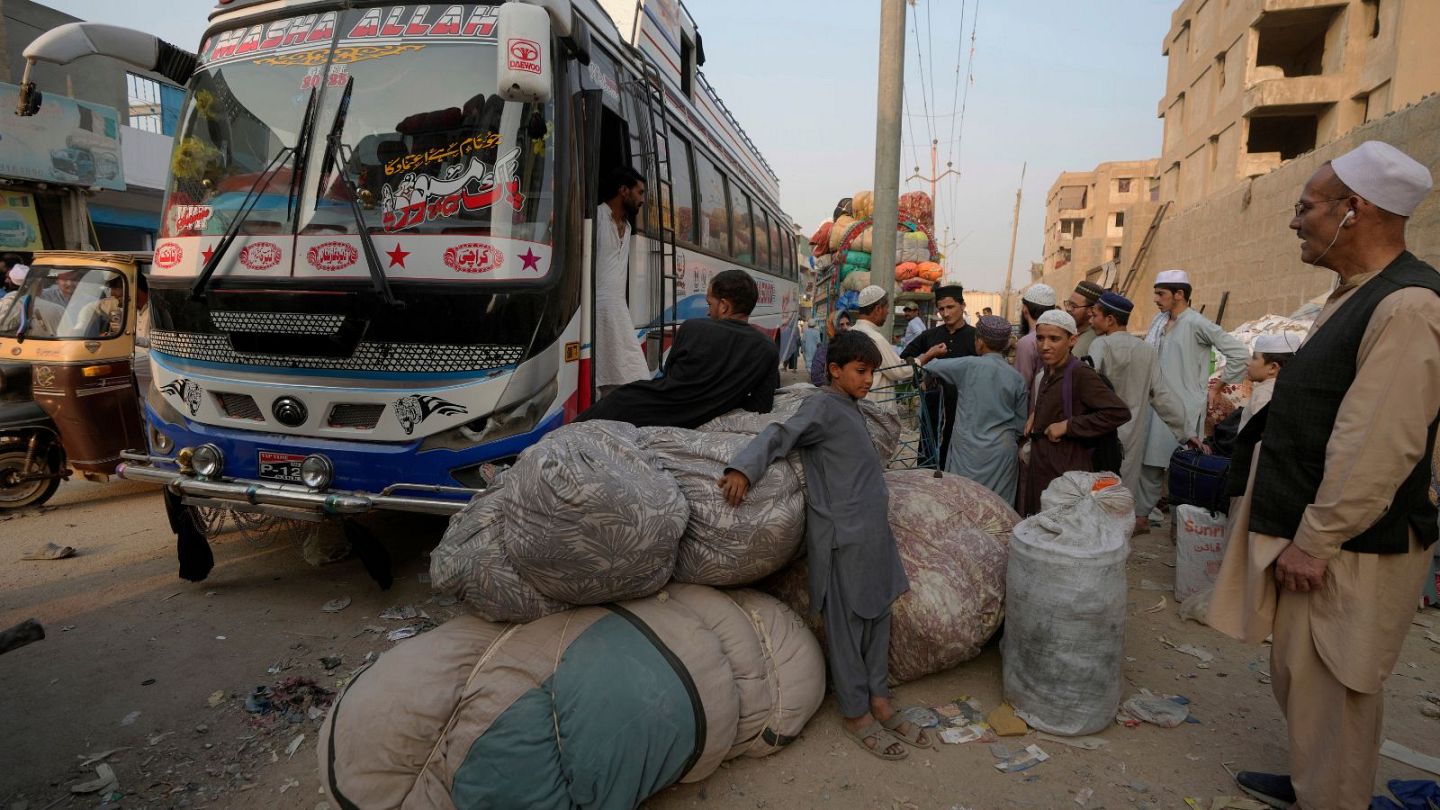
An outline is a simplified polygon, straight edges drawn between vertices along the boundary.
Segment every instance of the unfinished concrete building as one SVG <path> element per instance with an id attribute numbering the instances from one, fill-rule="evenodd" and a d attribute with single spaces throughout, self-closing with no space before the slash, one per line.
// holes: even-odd
<path id="1" fill-rule="evenodd" d="M 1058 290 L 1071 288 L 1080 280 L 1088 278 L 1106 286 L 1116 283 L 1114 276 L 1128 266 L 1132 253 L 1126 251 L 1127 234 L 1150 227 L 1160 194 L 1156 159 L 1142 161 L 1109 162 L 1100 164 L 1091 171 L 1062 173 L 1047 192 L 1043 260 L 1041 278 Z"/>
<path id="2" fill-rule="evenodd" d="M 1361 125 L 1412 104 L 1440 89 L 1440 50 L 1432 41 L 1440 26 L 1440 0 L 1184 0 L 1174 12 L 1163 50 L 1168 59 L 1167 89 L 1157 111 L 1164 120 L 1160 197 L 1184 208 L 1226 190 L 1244 180 L 1264 175 L 1287 161 L 1337 139 Z"/>

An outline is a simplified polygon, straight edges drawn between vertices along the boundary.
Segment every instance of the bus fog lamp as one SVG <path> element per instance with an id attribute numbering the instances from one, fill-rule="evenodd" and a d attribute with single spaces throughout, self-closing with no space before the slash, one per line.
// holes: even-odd
<path id="1" fill-rule="evenodd" d="M 219 476 L 223 468 L 223 455 L 219 448 L 212 444 L 207 443 L 195 449 L 191 459 L 192 466 L 199 475 L 210 478 Z"/>
<path id="2" fill-rule="evenodd" d="M 301 465 L 300 472 L 300 477 L 303 484 L 312 489 L 323 489 L 329 485 L 333 476 L 333 467 L 330 461 L 324 455 L 314 454 L 305 458 Z"/>

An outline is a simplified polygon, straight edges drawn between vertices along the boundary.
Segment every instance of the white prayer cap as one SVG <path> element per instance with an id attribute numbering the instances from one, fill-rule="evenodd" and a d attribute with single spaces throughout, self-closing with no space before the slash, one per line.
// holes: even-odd
<path id="1" fill-rule="evenodd" d="M 29 271 L 29 267 L 22 264 L 16 264 L 8 273 L 9 282 L 17 287 L 23 284 Z"/>
<path id="2" fill-rule="evenodd" d="M 860 291 L 858 295 L 858 303 L 859 307 L 868 307 L 886 297 L 886 294 L 883 288 L 877 285 L 869 285 Z"/>
<path id="3" fill-rule="evenodd" d="M 1022 300 L 1042 306 L 1055 306 L 1056 302 L 1056 297 L 1055 290 L 1050 286 L 1042 283 L 1038 283 L 1031 286 L 1022 296 Z"/>
<path id="4" fill-rule="evenodd" d="M 1077 325 L 1073 317 L 1067 313 L 1057 309 L 1044 312 L 1037 320 L 1037 325 L 1046 324 L 1052 325 L 1062 329 L 1072 336 L 1078 333 Z"/>
<path id="5" fill-rule="evenodd" d="M 1160 272 L 1156 278 L 1155 285 L 1177 285 L 1182 284 L 1189 285 L 1191 282 L 1187 272 L 1181 269 L 1168 269 Z"/>
<path id="6" fill-rule="evenodd" d="M 1302 341 L 1302 337 L 1289 331 L 1277 334 L 1263 334 L 1258 336 L 1254 343 L 1254 352 L 1268 354 L 1292 354 L 1299 349 Z"/>
<path id="7" fill-rule="evenodd" d="M 1357 194 L 1380 208 L 1403 217 L 1409 217 L 1432 188 L 1432 176 L 1426 167 L 1395 147 L 1381 141 L 1366 141 L 1356 148 L 1332 161 L 1331 166 L 1340 180 Z"/>

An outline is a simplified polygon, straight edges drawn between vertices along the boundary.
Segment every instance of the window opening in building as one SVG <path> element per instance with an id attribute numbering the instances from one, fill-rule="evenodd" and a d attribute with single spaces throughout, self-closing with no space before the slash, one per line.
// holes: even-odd
<path id="1" fill-rule="evenodd" d="M 1058 252 L 1055 267 L 1058 268 L 1067 265 L 1071 259 L 1071 248 L 1061 248 Z"/>
<path id="2" fill-rule="evenodd" d="M 1121 261 L 1122 249 L 1120 246 L 1115 246 L 1110 249 L 1110 261 L 1118 265 Z"/>
<path id="3" fill-rule="evenodd" d="M 1158 202 L 1160 198 L 1160 190 L 1161 184 L 1159 178 L 1151 179 L 1149 190 L 1149 199 L 1153 202 Z"/>
<path id="4" fill-rule="evenodd" d="M 1226 85 L 1226 64 L 1227 54 L 1223 52 L 1216 57 L 1215 67 L 1217 78 L 1217 90 L 1223 90 Z"/>
<path id="5" fill-rule="evenodd" d="M 1317 114 L 1251 117 L 1246 148 L 1248 153 L 1279 153 L 1282 160 L 1290 160 L 1316 147 L 1319 120 Z"/>
<path id="6" fill-rule="evenodd" d="M 1087 186 L 1063 186 L 1058 193 L 1057 209 L 1062 210 L 1081 210 L 1085 208 L 1088 194 Z"/>
<path id="7" fill-rule="evenodd" d="M 1367 24 L 1371 38 L 1378 38 L 1380 31 L 1380 4 L 1381 0 L 1364 0 L 1364 4 Z"/>
<path id="8" fill-rule="evenodd" d="M 1114 217 L 1114 227 L 1118 229 L 1123 229 L 1125 226 L 1125 216 L 1124 212 L 1115 212 Z"/>
<path id="9" fill-rule="evenodd" d="M 1337 16 L 1337 10 L 1333 8 L 1307 8 L 1263 14 L 1255 25 L 1259 36 L 1256 63 L 1258 67 L 1273 66 L 1281 68 L 1285 77 L 1320 75 L 1324 72 L 1326 34 Z"/>
<path id="10" fill-rule="evenodd" d="M 1073 219 L 1062 219 L 1060 222 L 1060 231 L 1062 235 L 1070 236 L 1076 238 L 1083 236 L 1084 219 L 1075 218 Z"/>
<path id="11" fill-rule="evenodd" d="M 1124 194 L 1130 193 L 1132 180 L 1131 178 L 1121 178 L 1116 181 L 1117 185 L 1117 193 Z"/>

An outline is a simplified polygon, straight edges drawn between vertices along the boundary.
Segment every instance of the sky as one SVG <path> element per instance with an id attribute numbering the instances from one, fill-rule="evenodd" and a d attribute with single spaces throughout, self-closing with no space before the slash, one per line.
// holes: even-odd
<path id="1" fill-rule="evenodd" d="M 1160 155 L 1162 125 L 1155 112 L 1164 90 L 1166 63 L 1160 48 L 1178 0 L 917 0 L 906 8 L 906 126 L 902 137 L 901 190 L 928 190 L 928 181 L 905 181 L 917 168 L 929 176 L 929 141 L 937 139 L 940 172 L 949 160 L 959 173 L 938 183 L 937 242 L 949 238 L 949 275 L 973 290 L 998 290 L 1003 286 L 1016 190 L 1024 163 L 1026 167 L 1015 267 L 1015 287 L 1027 284 L 1029 262 L 1042 259 L 1045 194 L 1061 171 L 1085 171 L 1104 161 L 1146 159 Z M 838 199 L 874 186 L 879 3 L 871 0 L 687 0 L 705 42 L 705 75 L 780 177 L 782 208 L 809 233 L 829 215 Z M 143 28 L 178 46 L 196 49 L 212 4 L 206 0 L 43 0 L 46 4 L 84 19 Z M 958 55 L 961 83 L 955 85 Z"/>

